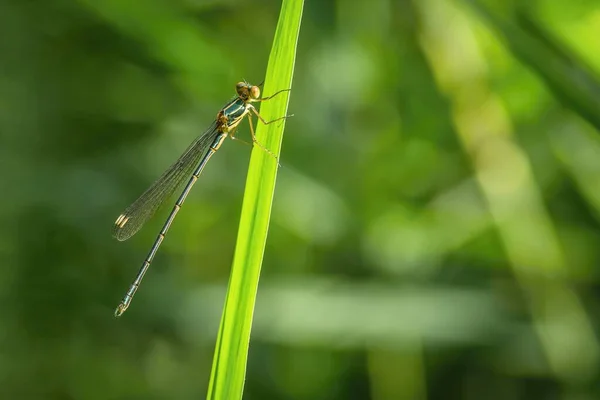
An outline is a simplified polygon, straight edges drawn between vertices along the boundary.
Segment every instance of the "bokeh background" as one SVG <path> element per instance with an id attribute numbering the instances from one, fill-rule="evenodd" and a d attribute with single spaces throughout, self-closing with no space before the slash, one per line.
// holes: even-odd
<path id="1" fill-rule="evenodd" d="M 289 111 L 295 114 L 287 123 L 251 343 L 245 399 L 555 399 L 584 400 L 600 398 L 600 286 L 600 3 L 596 0 L 323 0 L 306 2 Z M 228 140 L 209 164 L 176 220 L 130 310 L 118 321 L 111 315 L 151 245 L 170 207 L 166 208 L 132 239 L 122 244 L 111 238 L 112 221 L 150 184 L 211 121 L 221 106 L 233 95 L 235 82 L 244 79 L 257 83 L 263 79 L 280 7 L 280 1 L 208 0 L 3 0 L 0 4 L 0 399 L 204 399 L 235 241 L 250 147 Z M 239 137 L 250 137 L 244 124 Z"/>

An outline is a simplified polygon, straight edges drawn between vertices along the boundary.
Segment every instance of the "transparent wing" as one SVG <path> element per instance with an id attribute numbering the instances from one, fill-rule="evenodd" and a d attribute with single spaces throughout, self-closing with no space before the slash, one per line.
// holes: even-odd
<path id="1" fill-rule="evenodd" d="M 123 241 L 129 238 L 139 231 L 142 226 L 151 218 L 160 207 L 191 174 L 200 161 L 210 145 L 219 134 L 217 130 L 216 121 L 207 130 L 190 145 L 177 161 L 173 164 L 132 204 L 118 217 L 114 225 L 113 232 L 113 236 L 118 240 Z"/>

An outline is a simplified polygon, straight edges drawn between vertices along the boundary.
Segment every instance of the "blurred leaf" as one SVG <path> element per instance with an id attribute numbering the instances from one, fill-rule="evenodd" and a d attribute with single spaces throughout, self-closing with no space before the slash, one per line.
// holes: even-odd
<path id="1" fill-rule="evenodd" d="M 600 129 L 600 82 L 576 55 L 565 46 L 561 44 L 545 29 L 534 19 L 523 11 L 518 12 L 514 22 L 505 17 L 501 17 L 481 2 L 477 0 L 464 0 L 477 11 L 492 28 L 501 33 L 507 45 L 518 59 L 532 68 L 554 93 L 557 99 L 596 127 Z"/>
<path id="2" fill-rule="evenodd" d="M 140 2 L 124 2 L 116 0 L 101 1 L 78 0 L 116 27 L 122 32 L 144 44 L 155 57 L 170 68 L 178 73 L 177 78 L 179 86 L 184 90 L 192 93 L 199 98 L 210 94 L 206 92 L 212 88 L 200 79 L 208 73 L 215 79 L 224 80 L 228 77 L 232 63 L 227 54 L 205 39 L 206 35 L 199 28 L 193 19 L 189 18 L 171 2 L 160 0 L 151 0 Z"/>

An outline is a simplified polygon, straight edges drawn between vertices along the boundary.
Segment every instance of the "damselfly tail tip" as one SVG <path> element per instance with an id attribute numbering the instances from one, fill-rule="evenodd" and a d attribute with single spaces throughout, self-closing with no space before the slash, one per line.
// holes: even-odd
<path id="1" fill-rule="evenodd" d="M 121 316 L 127 310 L 128 306 L 125 302 L 121 302 L 117 307 L 115 310 L 114 315 L 117 318 Z"/>

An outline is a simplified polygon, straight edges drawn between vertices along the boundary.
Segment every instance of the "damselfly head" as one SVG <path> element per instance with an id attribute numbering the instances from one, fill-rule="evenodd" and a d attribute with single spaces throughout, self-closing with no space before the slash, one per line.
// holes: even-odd
<path id="1" fill-rule="evenodd" d="M 246 82 L 238 82 L 236 86 L 236 90 L 239 97 L 244 100 L 250 101 L 254 101 L 260 98 L 260 91 L 259 87 Z"/>

